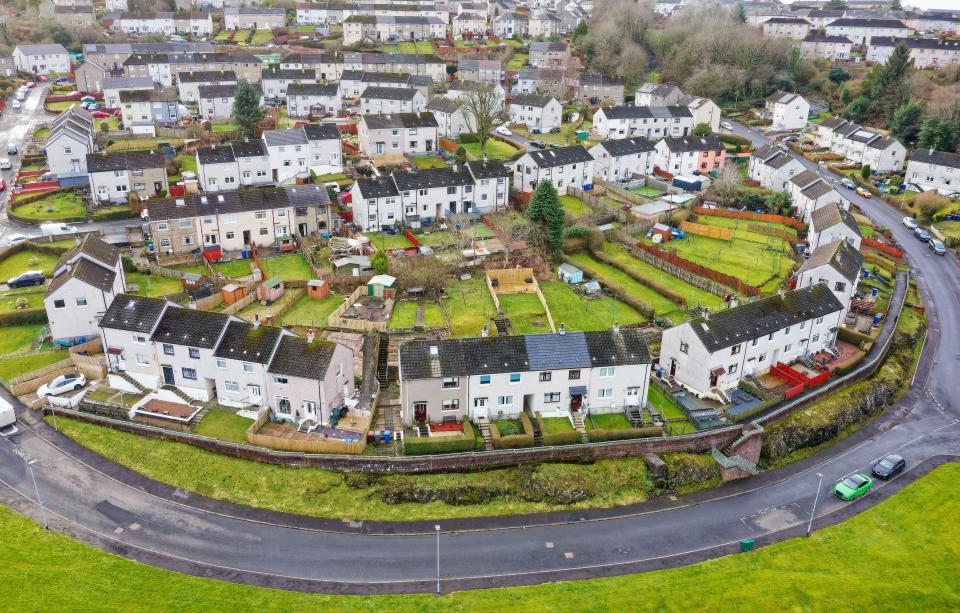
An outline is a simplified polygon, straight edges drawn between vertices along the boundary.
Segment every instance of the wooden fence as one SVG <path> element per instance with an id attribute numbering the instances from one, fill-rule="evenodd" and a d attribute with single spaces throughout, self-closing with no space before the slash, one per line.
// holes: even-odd
<path id="1" fill-rule="evenodd" d="M 7 382 L 7 387 L 13 396 L 23 396 L 34 392 L 41 386 L 49 382 L 56 377 L 63 374 L 71 373 L 75 371 L 74 365 L 70 356 L 64 359 Z"/>
<path id="2" fill-rule="evenodd" d="M 898 259 L 904 257 L 904 251 L 901 249 L 873 239 L 863 238 L 861 243 L 862 245 Z"/>
<path id="3" fill-rule="evenodd" d="M 635 217 L 622 207 L 616 207 L 606 202 L 596 194 L 603 194 L 603 188 L 598 188 L 589 192 L 583 190 L 574 186 L 567 186 L 567 194 L 579 199 L 596 213 L 604 215 L 611 215 L 615 217 L 617 221 L 623 224 L 631 223 L 636 221 Z"/>
<path id="4" fill-rule="evenodd" d="M 680 227 L 685 233 L 693 234 L 726 241 L 732 240 L 732 230 L 727 228 L 702 224 L 694 222 L 685 221 L 680 223 Z"/>
<path id="5" fill-rule="evenodd" d="M 247 295 L 243 298 L 232 304 L 224 308 L 223 312 L 230 315 L 236 314 L 239 311 L 253 303 L 256 299 L 255 287 L 251 286 L 248 286 Z"/>
<path id="6" fill-rule="evenodd" d="M 649 199 L 619 186 L 613 183 L 606 182 L 605 180 L 598 178 L 594 178 L 594 187 L 602 187 L 608 192 L 635 205 L 641 205 L 649 203 Z"/>
<path id="7" fill-rule="evenodd" d="M 332 328 L 337 328 L 365 333 L 376 332 L 386 332 L 389 328 L 389 321 L 370 321 L 342 317 L 348 308 L 354 304 L 360 297 L 366 293 L 367 289 L 365 285 L 361 285 L 354 290 L 351 294 L 328 318 L 328 326 Z"/>
<path id="8" fill-rule="evenodd" d="M 715 282 L 730 289 L 748 296 L 759 296 L 761 292 L 759 288 L 748 284 L 735 277 L 687 260 L 673 253 L 668 252 L 653 246 L 647 245 L 638 241 L 635 246 L 639 249 L 648 253 L 679 268 L 698 276 Z"/>
<path id="9" fill-rule="evenodd" d="M 197 310 L 207 311 L 217 307 L 223 303 L 223 293 L 218 291 L 207 297 L 198 299 L 195 302 Z"/>
<path id="10" fill-rule="evenodd" d="M 691 210 L 696 214 L 700 215 L 742 219 L 782 224 L 800 230 L 806 230 L 806 225 L 801 221 L 793 218 L 780 215 L 748 212 L 725 209 L 710 209 L 702 207 L 696 207 Z"/>
<path id="11" fill-rule="evenodd" d="M 771 235 L 782 239 L 792 246 L 798 245 L 798 238 L 790 232 L 781 228 L 775 228 L 758 224 L 749 224 L 748 227 L 749 231 L 765 235 Z"/>

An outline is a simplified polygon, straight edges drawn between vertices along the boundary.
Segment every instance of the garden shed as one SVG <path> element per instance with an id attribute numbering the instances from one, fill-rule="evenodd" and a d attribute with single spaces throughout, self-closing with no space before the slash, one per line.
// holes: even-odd
<path id="1" fill-rule="evenodd" d="M 559 266 L 558 271 L 558 279 L 569 284 L 580 284 L 583 280 L 583 271 L 569 264 L 564 263 Z"/>
<path id="2" fill-rule="evenodd" d="M 233 304 L 244 298 L 247 293 L 246 287 L 239 284 L 232 283 L 223 287 L 221 291 L 223 296 L 224 304 Z"/>
<path id="3" fill-rule="evenodd" d="M 285 288 L 281 277 L 272 277 L 260 285 L 256 288 L 257 298 L 259 301 L 271 304 L 282 296 Z"/>
<path id="4" fill-rule="evenodd" d="M 195 290 L 205 283 L 207 278 L 203 275 L 198 273 L 187 272 L 183 273 L 182 280 L 184 288 L 187 291 Z"/>
<path id="5" fill-rule="evenodd" d="M 312 299 L 321 299 L 326 298 L 329 294 L 329 285 L 324 279 L 313 279 L 307 282 L 307 296 Z"/>
<path id="6" fill-rule="evenodd" d="M 396 290 L 396 278 L 392 276 L 384 274 L 379 274 L 370 279 L 367 284 L 367 295 L 371 297 L 384 298 L 394 298 Z"/>
<path id="7" fill-rule="evenodd" d="M 662 242 L 666 242 L 671 240 L 672 228 L 666 224 L 656 223 L 651 229 L 651 236 L 655 236 L 659 235 Z"/>

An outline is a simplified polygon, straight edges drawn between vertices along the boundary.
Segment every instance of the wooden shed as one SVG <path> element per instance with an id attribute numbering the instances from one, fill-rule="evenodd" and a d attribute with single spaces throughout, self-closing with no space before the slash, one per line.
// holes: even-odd
<path id="1" fill-rule="evenodd" d="M 225 286 L 221 290 L 225 304 L 233 304 L 244 298 L 247 293 L 246 287 L 242 285 L 232 283 Z"/>
<path id="2" fill-rule="evenodd" d="M 671 240 L 672 231 L 671 227 L 661 223 L 657 223 L 650 229 L 651 236 L 655 236 L 659 235 L 661 237 L 660 242 L 667 242 Z"/>
<path id="3" fill-rule="evenodd" d="M 321 299 L 326 298 L 329 294 L 329 285 L 324 279 L 313 279 L 307 282 L 307 296 L 313 299 Z"/>
<path id="4" fill-rule="evenodd" d="M 370 279 L 367 284 L 368 292 L 368 296 L 382 298 L 394 298 L 396 290 L 396 278 L 385 274 L 379 274 Z"/>
<path id="5" fill-rule="evenodd" d="M 198 273 L 191 273 L 183 273 L 182 281 L 185 290 L 189 291 L 197 289 L 207 281 L 206 277 Z"/>
<path id="6" fill-rule="evenodd" d="M 272 277 L 257 287 L 256 290 L 258 300 L 270 304 L 279 299 L 283 294 L 285 288 L 281 277 Z"/>

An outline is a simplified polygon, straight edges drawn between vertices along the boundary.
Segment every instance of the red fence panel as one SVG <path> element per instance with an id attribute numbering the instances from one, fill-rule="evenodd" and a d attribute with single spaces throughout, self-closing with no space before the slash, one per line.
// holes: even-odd
<path id="1" fill-rule="evenodd" d="M 404 235 L 415 247 L 419 248 L 422 244 L 409 230 L 405 229 L 404 231 Z"/>
<path id="2" fill-rule="evenodd" d="M 789 217 L 773 214 L 756 213 L 745 211 L 740 211 L 725 209 L 710 209 L 702 207 L 694 207 L 693 212 L 699 215 L 716 216 L 720 217 L 746 219 L 765 222 L 778 223 L 802 230 L 806 228 L 805 224 L 799 220 Z"/>
<path id="3" fill-rule="evenodd" d="M 863 245 L 892 256 L 896 258 L 902 258 L 904 255 L 904 251 L 891 245 L 872 239 L 865 238 L 860 242 Z"/>

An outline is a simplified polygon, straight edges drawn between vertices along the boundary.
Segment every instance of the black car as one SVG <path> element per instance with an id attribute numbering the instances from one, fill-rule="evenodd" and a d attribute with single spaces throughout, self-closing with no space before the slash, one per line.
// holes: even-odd
<path id="1" fill-rule="evenodd" d="M 529 142 L 531 146 L 538 149 L 545 149 L 547 145 L 544 141 L 537 140 L 533 140 Z"/>
<path id="2" fill-rule="evenodd" d="M 7 285 L 11 288 L 17 288 L 43 285 L 46 279 L 42 272 L 34 271 L 28 271 L 10 279 L 7 281 Z"/>
<path id="3" fill-rule="evenodd" d="M 894 476 L 905 468 L 905 462 L 904 458 L 898 455 L 888 455 L 873 466 L 872 471 L 875 476 L 883 480 L 887 480 Z"/>

